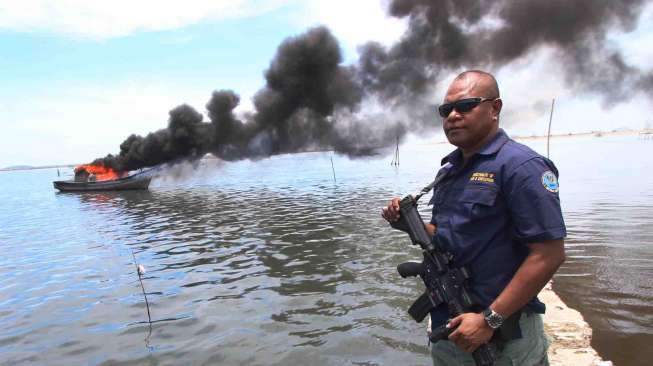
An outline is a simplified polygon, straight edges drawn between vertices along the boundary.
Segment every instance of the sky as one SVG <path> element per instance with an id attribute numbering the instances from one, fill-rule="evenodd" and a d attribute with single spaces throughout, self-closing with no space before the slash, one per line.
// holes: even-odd
<path id="1" fill-rule="evenodd" d="M 326 25 L 340 42 L 345 64 L 354 63 L 358 57 L 357 46 L 372 40 L 388 45 L 398 40 L 406 28 L 405 21 L 387 16 L 384 0 L 329 1 L 307 0 L 187 0 L 183 2 L 137 1 L 24 0 L 16 1 L 0 0 L 0 162 L 0 166 L 72 164 L 83 163 L 119 150 L 119 144 L 131 133 L 144 135 L 166 126 L 169 110 L 185 102 L 206 116 L 205 106 L 213 90 L 232 89 L 242 97 L 238 112 L 252 110 L 251 96 L 264 84 L 264 74 L 279 44 L 286 38 L 300 34 L 313 26 Z M 497 75 L 504 102 L 502 124 L 510 135 L 546 134 L 551 99 L 556 98 L 552 133 L 560 133 L 653 127 L 653 104 L 649 97 L 639 93 L 626 101 L 613 103 L 600 95 L 579 94 L 567 86 L 561 76 L 559 61 L 550 49 L 542 47 L 500 68 Z M 622 51 L 628 63 L 650 71 L 653 65 L 653 7 L 649 4 L 644 9 L 633 31 L 608 35 L 611 45 Z M 441 101 L 452 74 L 440 81 L 433 97 L 434 106 Z M 440 129 L 434 114 L 434 132 Z M 442 140 L 442 135 L 426 138 Z"/>

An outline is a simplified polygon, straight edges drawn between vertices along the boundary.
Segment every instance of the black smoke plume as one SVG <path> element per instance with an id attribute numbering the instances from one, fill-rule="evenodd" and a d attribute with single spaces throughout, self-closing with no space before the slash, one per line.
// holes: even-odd
<path id="1" fill-rule="evenodd" d="M 543 47 L 551 48 L 560 61 L 568 85 L 582 92 L 597 93 L 612 101 L 626 100 L 640 90 L 653 95 L 653 72 L 628 65 L 620 51 L 612 47 L 608 40 L 609 31 L 626 32 L 634 29 L 646 0 L 394 0 L 389 3 L 389 15 L 407 20 L 408 28 L 397 43 L 389 47 L 370 42 L 359 48 L 360 56 L 356 65 L 343 65 L 339 43 L 325 27 L 318 27 L 283 41 L 265 74 L 266 85 L 253 96 L 255 111 L 238 117 L 234 112 L 241 99 L 231 90 L 215 91 L 206 106 L 209 121 L 204 122 L 202 115 L 185 104 L 170 111 L 168 127 L 143 137 L 131 135 L 120 146 L 120 153 L 94 161 L 121 171 L 135 169 L 183 159 L 196 159 L 209 152 L 225 160 L 260 158 L 276 154 L 325 149 L 352 156 L 369 154 L 380 148 L 392 145 L 408 131 L 431 129 L 437 120 L 433 107 L 434 86 L 442 78 L 465 68 L 482 68 L 492 72 Z"/>
<path id="2" fill-rule="evenodd" d="M 611 47 L 607 39 L 609 31 L 633 31 L 646 0 L 502 0 L 395 0 L 390 3 L 389 11 L 392 16 L 408 19 L 408 29 L 399 42 L 388 49 L 372 42 L 361 47 L 360 78 L 367 91 L 376 94 L 385 100 L 399 105 L 420 97 L 446 72 L 467 67 L 479 67 L 495 70 L 543 46 L 554 48 L 565 71 L 565 78 L 569 85 L 585 92 L 598 93 L 609 99 L 623 100 L 640 90 L 653 94 L 646 81 L 651 79 L 651 70 L 642 71 L 628 65 L 619 51 Z"/>

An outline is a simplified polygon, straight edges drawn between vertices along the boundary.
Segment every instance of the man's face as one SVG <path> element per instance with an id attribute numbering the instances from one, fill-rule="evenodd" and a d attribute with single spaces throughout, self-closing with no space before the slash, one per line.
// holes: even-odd
<path id="1" fill-rule="evenodd" d="M 443 128 L 449 142 L 453 145 L 463 149 L 468 149 L 479 148 L 481 143 L 498 129 L 498 113 L 500 109 L 500 101 L 487 101 L 480 104 L 468 112 L 461 113 L 453 109 L 443 121 Z M 479 75 L 470 75 L 462 79 L 456 80 L 450 85 L 443 103 L 451 103 L 465 98 L 482 97 L 495 97 L 488 95 L 488 88 Z"/>

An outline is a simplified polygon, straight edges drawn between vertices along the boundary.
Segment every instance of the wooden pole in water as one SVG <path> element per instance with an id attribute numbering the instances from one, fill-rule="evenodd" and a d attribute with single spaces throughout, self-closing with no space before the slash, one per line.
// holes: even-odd
<path id="1" fill-rule="evenodd" d="M 395 165 L 398 166 L 399 166 L 399 136 L 397 136 L 396 139 L 396 158 Z"/>
<path id="2" fill-rule="evenodd" d="M 394 166 L 398 166 L 399 164 L 399 137 L 397 134 L 396 141 L 396 146 L 394 155 L 392 160 L 390 164 Z"/>
<path id="3" fill-rule="evenodd" d="M 334 183 L 336 183 L 335 169 L 334 168 L 333 160 L 332 155 L 330 158 L 331 162 L 333 175 Z"/>
<path id="4" fill-rule="evenodd" d="M 551 129 L 552 119 L 554 108 L 555 102 L 555 98 L 553 98 L 552 101 L 550 113 L 550 118 L 548 127 L 547 140 L 547 158 L 549 158 L 550 146 L 550 141 Z"/>

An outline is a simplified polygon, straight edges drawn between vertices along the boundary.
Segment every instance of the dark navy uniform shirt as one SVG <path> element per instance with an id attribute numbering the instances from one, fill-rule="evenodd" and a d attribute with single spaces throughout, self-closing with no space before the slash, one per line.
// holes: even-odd
<path id="1" fill-rule="evenodd" d="M 436 186 L 430 203 L 433 204 L 431 223 L 437 225 L 435 240 L 446 250 L 454 254 L 454 266 L 465 266 L 471 271 L 472 277 L 470 285 L 472 295 L 479 304 L 479 311 L 488 307 L 507 285 L 530 251 L 525 244 L 563 238 L 567 235 L 561 211 L 558 191 L 557 170 L 552 162 L 529 148 L 510 139 L 501 128 L 493 139 L 464 165 L 461 151 L 457 149 L 442 160 L 442 164 L 449 163 L 447 176 Z M 442 305 L 430 312 L 434 328 L 445 323 L 449 316 L 446 305 Z M 533 298 L 527 305 L 525 310 L 544 314 L 545 307 L 537 298 Z"/>

